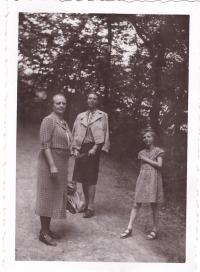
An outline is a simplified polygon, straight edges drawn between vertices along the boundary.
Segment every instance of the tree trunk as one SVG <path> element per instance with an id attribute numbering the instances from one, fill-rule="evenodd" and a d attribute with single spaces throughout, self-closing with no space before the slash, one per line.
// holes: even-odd
<path id="1" fill-rule="evenodd" d="M 106 73 L 104 75 L 104 87 L 105 85 L 104 94 L 104 100 L 103 102 L 105 111 L 107 112 L 109 109 L 109 99 L 110 87 L 111 69 L 111 60 L 112 42 L 112 29 L 111 20 L 108 16 L 106 19 L 107 23 L 108 35 L 108 46 L 106 58 L 106 62 L 105 62 L 107 67 L 105 67 L 106 69 Z"/>
<path id="2" fill-rule="evenodd" d="M 154 93 L 152 106 L 150 114 L 151 124 L 152 127 L 158 135 L 159 137 L 161 133 L 161 130 L 159 120 L 159 116 L 161 108 L 162 91 L 161 76 L 162 72 L 162 68 L 164 65 L 164 53 L 165 53 L 161 34 L 159 33 L 156 37 L 156 38 L 150 51 L 152 58 L 152 71 L 153 69 L 152 81 L 154 88 L 155 93 Z"/>

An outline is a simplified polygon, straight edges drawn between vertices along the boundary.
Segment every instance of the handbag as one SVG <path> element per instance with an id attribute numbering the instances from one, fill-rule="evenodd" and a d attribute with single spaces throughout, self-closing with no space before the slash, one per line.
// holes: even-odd
<path id="1" fill-rule="evenodd" d="M 67 185 L 67 195 L 73 195 L 76 191 L 77 189 L 76 182 L 72 181 L 69 181 Z"/>
<path id="2" fill-rule="evenodd" d="M 76 184 L 73 182 L 69 182 L 67 186 L 67 199 L 66 210 L 73 214 L 77 213 L 83 208 L 84 204 L 84 203 L 81 197 L 81 193 L 77 191 Z"/>

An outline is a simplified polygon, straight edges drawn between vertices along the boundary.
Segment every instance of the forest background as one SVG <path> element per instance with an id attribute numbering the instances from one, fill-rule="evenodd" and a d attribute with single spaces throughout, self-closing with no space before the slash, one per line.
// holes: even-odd
<path id="1" fill-rule="evenodd" d="M 53 94 L 62 91 L 67 97 L 67 106 L 66 117 L 71 129 L 77 114 L 86 109 L 86 96 L 89 91 L 96 91 L 100 96 L 102 110 L 108 113 L 111 143 L 110 157 L 138 169 L 137 156 L 138 152 L 142 147 L 140 131 L 144 128 L 150 126 L 157 132 L 157 143 L 166 150 L 163 173 L 166 198 L 175 208 L 179 207 L 181 213 L 185 215 L 186 201 L 187 151 L 188 86 L 189 32 L 189 16 L 177 15 L 141 15 L 97 14 L 32 13 L 31 13 L 20 13 L 19 18 L 18 93 L 18 127 L 39 126 L 42 118 L 50 112 L 50 101 Z M 123 179 L 122 182 L 132 182 Z"/>

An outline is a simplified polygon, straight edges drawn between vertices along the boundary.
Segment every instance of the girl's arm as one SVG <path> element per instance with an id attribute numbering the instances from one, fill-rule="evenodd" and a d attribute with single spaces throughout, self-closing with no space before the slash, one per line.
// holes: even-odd
<path id="1" fill-rule="evenodd" d="M 140 157 L 141 160 L 147 163 L 156 168 L 160 169 L 162 168 L 163 160 L 161 156 L 159 156 L 157 157 L 157 161 L 154 161 L 142 155 Z"/>

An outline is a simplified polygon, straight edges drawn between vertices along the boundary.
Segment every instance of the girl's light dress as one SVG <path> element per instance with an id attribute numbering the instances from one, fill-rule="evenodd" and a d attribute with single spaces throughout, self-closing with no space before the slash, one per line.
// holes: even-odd
<path id="1" fill-rule="evenodd" d="M 139 175 L 137 179 L 135 193 L 135 202 L 138 203 L 161 203 L 164 201 L 163 188 L 162 178 L 161 171 L 157 168 L 155 168 L 149 164 L 144 162 L 145 161 L 141 161 L 141 166 Z M 140 155 L 142 155 L 154 161 L 156 161 L 159 156 L 163 156 L 164 154 L 164 150 L 158 147 L 155 147 L 151 150 L 145 149 L 139 152 L 138 157 L 139 159 Z"/>

